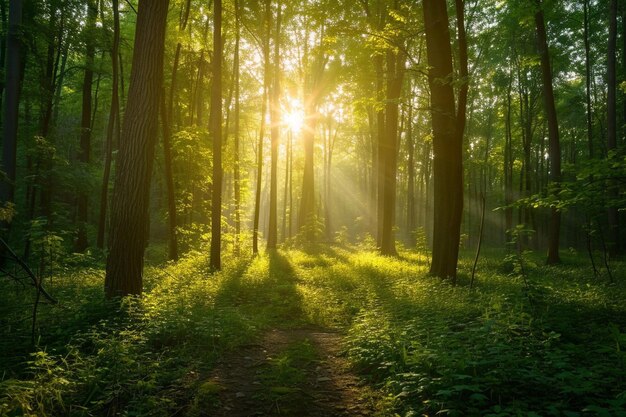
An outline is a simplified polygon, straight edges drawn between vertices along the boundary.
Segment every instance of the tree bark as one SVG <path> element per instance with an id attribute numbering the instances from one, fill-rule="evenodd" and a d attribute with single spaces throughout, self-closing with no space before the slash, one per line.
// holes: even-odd
<path id="1" fill-rule="evenodd" d="M 210 265 L 213 270 L 221 270 L 221 217 L 222 183 L 223 172 L 222 163 L 222 60 L 223 53 L 222 32 L 222 0 L 214 0 L 214 20 L 213 43 L 214 47 L 213 60 L 213 75 L 211 101 L 211 128 L 213 147 L 213 171 L 212 192 Z"/>
<path id="2" fill-rule="evenodd" d="M 452 62 L 452 54 L 448 24 L 448 16 L 445 0 L 425 0 L 423 4 L 429 74 L 428 78 L 431 92 L 431 113 L 433 133 L 434 207 L 433 251 L 430 273 L 441 278 L 456 278 L 459 246 L 461 220 L 463 205 L 462 132 L 458 132 L 461 125 L 457 120 L 453 88 L 451 83 L 453 75 Z"/>
<path id="3" fill-rule="evenodd" d="M 538 48 L 541 64 L 541 69 L 544 97 L 544 102 L 548 127 L 548 136 L 549 140 L 548 149 L 550 161 L 550 179 L 554 195 L 558 195 L 558 190 L 561 180 L 561 161 L 559 133 L 552 80 L 552 76 L 549 52 L 548 48 L 544 16 L 542 8 L 541 0 L 537 0 L 537 10 L 535 13 L 535 20 L 537 36 Z M 552 208 L 548 236 L 548 249 L 547 264 L 555 264 L 560 262 L 559 249 L 561 214 L 557 208 Z"/>
<path id="4" fill-rule="evenodd" d="M 169 0 L 140 0 L 137 18 L 133 58 L 127 107 L 122 129 L 112 204 L 111 223 L 111 245 L 106 267 L 105 292 L 108 298 L 132 294 L 141 295 L 142 288 L 143 256 L 147 237 L 150 182 L 151 178 L 158 124 L 158 115 L 162 92 L 164 43 Z"/>

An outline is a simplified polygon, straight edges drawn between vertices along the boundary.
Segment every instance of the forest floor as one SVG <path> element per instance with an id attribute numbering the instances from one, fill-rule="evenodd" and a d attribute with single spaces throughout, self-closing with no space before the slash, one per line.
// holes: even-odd
<path id="1" fill-rule="evenodd" d="M 0 416 L 74 417 L 103 416 L 199 417 L 204 416 L 370 416 L 383 417 L 483 415 L 488 416 L 626 416 L 626 262 L 612 262 L 612 280 L 604 269 L 595 275 L 584 255 L 572 250 L 563 252 L 563 265 L 545 266 L 541 254 L 507 252 L 502 249 L 486 249 L 480 260 L 474 288 L 469 287 L 472 254 L 461 257 L 458 285 L 427 276 L 429 254 L 403 249 L 397 258 L 379 256 L 371 246 L 334 245 L 284 249 L 254 257 L 225 255 L 223 271 L 211 274 L 205 252 L 190 253 L 177 262 L 146 268 L 144 296 L 109 302 L 103 298 L 103 269 L 97 263 L 61 268 L 43 283 L 60 301 L 59 305 L 42 304 L 39 309 L 35 345 L 30 344 L 32 290 L 3 281 L 0 308 Z"/>
<path id="2" fill-rule="evenodd" d="M 373 414 L 373 405 L 367 401 L 374 394 L 350 369 L 350 365 L 341 353 L 342 342 L 340 334 L 313 328 L 273 329 L 266 332 L 259 343 L 245 345 L 223 357 L 211 373 L 211 377 L 201 385 L 198 391 L 201 395 L 214 392 L 217 397 L 207 408 L 207 415 L 236 417 L 289 415 L 294 416 L 365 416 Z"/>

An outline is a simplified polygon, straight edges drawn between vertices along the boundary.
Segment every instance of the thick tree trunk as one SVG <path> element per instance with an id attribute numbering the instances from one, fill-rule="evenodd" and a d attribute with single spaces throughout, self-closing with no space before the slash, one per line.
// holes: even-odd
<path id="1" fill-rule="evenodd" d="M 561 165 L 560 142 L 552 79 L 552 75 L 547 40 L 544 17 L 541 2 L 542 1 L 538 0 L 535 18 L 539 55 L 540 57 L 545 109 L 548 126 L 550 169 L 550 179 L 554 194 L 558 196 L 558 190 L 561 180 Z M 552 208 L 548 236 L 548 249 L 547 264 L 560 263 L 559 249 L 561 214 L 556 208 Z"/>
<path id="2" fill-rule="evenodd" d="M 463 199 L 462 138 L 462 132 L 459 132 L 460 125 L 457 121 L 453 87 L 449 80 L 453 74 L 447 9 L 445 0 L 425 0 L 423 4 L 429 74 L 429 82 L 431 93 L 431 114 L 433 131 L 434 171 L 434 220 L 432 261 L 430 273 L 441 278 L 456 278 Z"/>
<path id="3" fill-rule="evenodd" d="M 111 219 L 111 244 L 106 268 L 105 291 L 108 298 L 130 294 L 141 294 L 142 288 L 143 257 L 148 229 L 148 214 L 150 185 L 158 125 L 158 115 L 162 92 L 164 41 L 169 0 L 139 1 L 130 84 L 127 107 L 123 125 L 117 164 Z"/>
<path id="4" fill-rule="evenodd" d="M 221 221 L 222 181 L 223 174 L 222 161 L 222 60 L 223 53 L 222 34 L 222 0 L 214 0 L 214 20 L 213 43 L 214 47 L 213 60 L 213 75 L 211 101 L 211 120 L 212 124 L 211 128 L 213 147 L 213 164 L 211 224 L 211 232 L 210 265 L 213 270 L 221 270 Z"/>

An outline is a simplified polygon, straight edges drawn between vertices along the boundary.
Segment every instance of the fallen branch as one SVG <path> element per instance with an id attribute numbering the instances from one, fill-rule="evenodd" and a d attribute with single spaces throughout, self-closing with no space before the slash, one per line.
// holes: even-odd
<path id="1" fill-rule="evenodd" d="M 7 252 L 11 259 L 17 263 L 26 273 L 32 281 L 32 285 L 36 288 L 40 294 L 44 296 L 47 300 L 53 304 L 57 304 L 59 302 L 49 294 L 42 286 L 38 278 L 26 263 L 20 258 L 19 258 L 6 242 L 0 237 L 0 245 L 2 245 Z"/>

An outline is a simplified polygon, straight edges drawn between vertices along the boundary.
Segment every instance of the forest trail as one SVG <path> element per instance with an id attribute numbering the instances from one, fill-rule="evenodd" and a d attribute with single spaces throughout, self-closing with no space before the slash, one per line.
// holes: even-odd
<path id="1" fill-rule="evenodd" d="M 372 393 L 349 369 L 347 362 L 341 355 L 341 334 L 315 329 L 301 328 L 284 330 L 273 329 L 266 332 L 258 344 L 247 345 L 228 353 L 220 360 L 208 379 L 200 385 L 194 407 L 203 415 L 240 417 L 257 416 L 367 416 L 374 414 L 371 402 Z"/>

